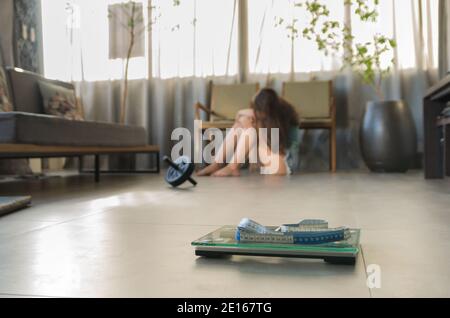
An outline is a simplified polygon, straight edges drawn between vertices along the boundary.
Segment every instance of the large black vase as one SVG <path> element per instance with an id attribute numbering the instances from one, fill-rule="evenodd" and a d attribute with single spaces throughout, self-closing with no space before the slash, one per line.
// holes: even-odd
<path id="1" fill-rule="evenodd" d="M 370 170 L 374 172 L 406 172 L 411 166 L 417 151 L 417 134 L 413 118 L 410 110 L 407 104 L 402 101 L 386 101 L 384 102 L 369 102 L 366 107 L 361 126 L 360 133 L 360 141 L 363 159 Z"/>

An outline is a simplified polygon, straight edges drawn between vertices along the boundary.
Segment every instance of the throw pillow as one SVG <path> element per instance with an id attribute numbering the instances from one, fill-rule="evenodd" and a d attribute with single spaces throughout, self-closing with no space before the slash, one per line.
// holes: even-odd
<path id="1" fill-rule="evenodd" d="M 13 110 L 12 107 L 12 103 L 9 94 L 6 75 L 3 69 L 3 68 L 0 67 L 0 112 L 8 112 Z"/>
<path id="2" fill-rule="evenodd" d="M 75 94 L 74 90 L 53 84 L 45 82 L 39 82 L 40 89 L 43 100 L 44 109 L 45 113 L 51 115 L 65 118 L 71 120 L 83 120 Z"/>

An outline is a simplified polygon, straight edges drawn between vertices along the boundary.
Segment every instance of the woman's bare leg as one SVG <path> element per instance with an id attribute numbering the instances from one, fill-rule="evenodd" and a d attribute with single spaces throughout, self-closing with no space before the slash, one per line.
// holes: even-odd
<path id="1" fill-rule="evenodd" d="M 230 161 L 228 165 L 214 173 L 213 176 L 217 177 L 240 176 L 240 166 L 246 162 L 246 159 L 250 157 L 252 163 L 256 163 L 257 159 L 257 134 L 255 129 L 249 128 L 242 132 L 239 137 L 235 151 L 233 156 Z"/>
<path id="2" fill-rule="evenodd" d="M 255 160 L 259 157 L 264 174 L 278 176 L 285 176 L 289 173 L 289 169 L 286 163 L 284 154 L 276 153 L 271 150 L 266 141 L 262 140 L 258 143 L 257 133 L 255 129 L 247 129 L 240 135 L 234 155 L 229 164 L 223 168 L 214 173 L 213 176 L 217 177 L 240 176 L 240 168 L 241 164 L 245 163 L 246 159 L 253 156 Z"/>
<path id="3" fill-rule="evenodd" d="M 199 176 L 208 176 L 212 174 L 221 169 L 226 162 L 228 158 L 232 157 L 233 153 L 235 152 L 236 146 L 241 135 L 243 131 L 242 125 L 239 123 L 235 123 L 235 124 L 226 136 L 224 141 L 220 147 L 217 151 L 214 160 L 214 162 L 207 167 L 203 169 L 196 174 Z"/>
<path id="4" fill-rule="evenodd" d="M 259 144 L 259 156 L 264 174 L 268 175 L 272 175 L 285 176 L 289 173 L 289 169 L 286 164 L 285 155 L 278 153 L 274 153 L 270 148 L 266 142 L 261 141 Z"/>

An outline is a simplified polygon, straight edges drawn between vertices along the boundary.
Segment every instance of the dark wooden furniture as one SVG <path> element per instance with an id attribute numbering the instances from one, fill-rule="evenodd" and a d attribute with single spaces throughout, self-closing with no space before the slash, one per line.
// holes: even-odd
<path id="1" fill-rule="evenodd" d="M 440 82 L 428 90 L 424 100 L 423 110 L 424 114 L 424 153 L 425 175 L 425 179 L 439 179 L 450 175 L 450 118 L 440 118 L 442 112 L 450 100 L 450 74 Z"/>
<path id="2" fill-rule="evenodd" d="M 443 118 L 438 120 L 438 126 L 440 130 L 441 134 L 441 140 L 440 138 L 441 144 L 441 165 L 442 163 L 443 167 L 444 176 L 450 177 L 450 118 Z"/>
<path id="3" fill-rule="evenodd" d="M 80 171 L 83 172 L 83 157 L 86 156 L 91 155 L 95 157 L 95 161 L 94 174 L 96 183 L 100 181 L 100 172 L 111 173 L 160 173 L 160 147 L 151 145 L 147 146 L 129 147 L 91 147 L 69 146 L 47 146 L 37 145 L 15 144 L 0 144 L 0 159 L 17 159 L 40 158 L 78 157 L 80 162 Z M 138 170 L 126 171 L 122 170 L 118 171 L 100 171 L 100 155 L 113 155 L 115 154 L 153 154 L 156 158 L 156 168 L 153 170 Z"/>

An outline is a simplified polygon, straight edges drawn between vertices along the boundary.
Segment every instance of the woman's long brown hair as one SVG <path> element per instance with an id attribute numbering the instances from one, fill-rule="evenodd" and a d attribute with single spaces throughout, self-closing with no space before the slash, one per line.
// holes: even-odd
<path id="1" fill-rule="evenodd" d="M 256 128 L 267 128 L 268 132 L 268 144 L 270 147 L 271 141 L 271 128 L 279 128 L 279 134 L 280 152 L 284 154 L 289 147 L 289 131 L 292 126 L 298 127 L 300 123 L 299 115 L 291 104 L 279 97 L 277 93 L 272 89 L 268 88 L 264 88 L 253 98 L 252 107 L 254 109 L 256 117 Z"/>

